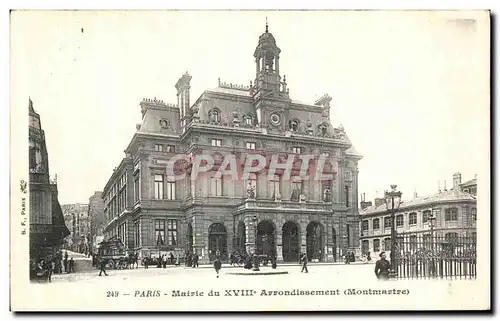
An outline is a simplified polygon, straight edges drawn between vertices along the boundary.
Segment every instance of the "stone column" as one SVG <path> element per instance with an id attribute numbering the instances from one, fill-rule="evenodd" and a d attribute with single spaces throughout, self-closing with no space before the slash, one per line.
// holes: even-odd
<path id="1" fill-rule="evenodd" d="M 245 245 L 247 253 L 248 254 L 253 253 L 255 249 L 256 245 L 255 232 L 256 227 L 254 224 L 253 219 L 253 215 L 249 215 L 244 218 L 245 228 L 246 241 Z"/>
<path id="2" fill-rule="evenodd" d="M 193 252 L 198 253 L 200 259 L 200 263 L 204 264 L 209 263 L 208 251 L 205 247 L 204 237 L 205 233 L 205 229 L 204 225 L 203 216 L 201 216 L 197 213 L 194 213 L 192 218 L 193 240 Z M 208 233 L 208 229 L 206 232 Z"/>
<path id="3" fill-rule="evenodd" d="M 282 242 L 282 230 L 281 230 L 277 228 L 277 231 L 275 231 L 276 250 L 276 257 L 277 261 L 283 261 Z"/>

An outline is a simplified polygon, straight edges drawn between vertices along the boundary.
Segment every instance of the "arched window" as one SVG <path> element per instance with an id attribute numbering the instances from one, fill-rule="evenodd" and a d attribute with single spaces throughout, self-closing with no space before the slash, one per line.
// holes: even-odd
<path id="1" fill-rule="evenodd" d="M 254 119 L 252 115 L 249 114 L 244 116 L 244 124 L 247 126 L 253 126 L 254 124 Z"/>
<path id="2" fill-rule="evenodd" d="M 209 111 L 209 118 L 210 122 L 217 123 L 219 123 L 221 120 L 221 116 L 220 111 L 216 108 L 215 108 Z"/>
<path id="3" fill-rule="evenodd" d="M 299 128 L 299 120 L 295 119 L 293 119 L 289 121 L 289 125 L 290 131 L 295 132 L 297 132 Z"/>
<path id="4" fill-rule="evenodd" d="M 165 119 L 162 119 L 159 121 L 161 128 L 168 128 L 170 127 L 170 123 L 169 121 Z"/>
<path id="5" fill-rule="evenodd" d="M 322 124 L 318 125 L 318 131 L 321 136 L 326 136 L 326 135 L 328 132 L 328 126 L 330 126 L 326 123 L 320 123 Z"/>

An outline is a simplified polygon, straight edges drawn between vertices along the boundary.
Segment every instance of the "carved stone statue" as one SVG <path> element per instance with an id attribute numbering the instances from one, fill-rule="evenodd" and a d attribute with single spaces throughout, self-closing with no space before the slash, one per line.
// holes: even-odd
<path id="1" fill-rule="evenodd" d="M 247 189 L 247 199 L 255 199 L 255 186 L 253 186 L 249 181 Z"/>
<path id="2" fill-rule="evenodd" d="M 306 198 L 305 194 L 303 194 L 301 193 L 299 197 L 299 201 L 300 203 L 304 203 L 306 202 Z"/>
<path id="3" fill-rule="evenodd" d="M 282 198 L 280 193 L 279 191 L 275 191 L 274 199 L 276 202 L 280 202 Z"/>
<path id="4" fill-rule="evenodd" d="M 299 190 L 297 189 L 293 189 L 290 199 L 291 201 L 298 202 L 299 200 L 299 196 L 301 195 Z"/>
<path id="5" fill-rule="evenodd" d="M 326 202 L 330 202 L 331 200 L 331 195 L 330 186 L 327 186 L 323 192 L 323 201 Z"/>

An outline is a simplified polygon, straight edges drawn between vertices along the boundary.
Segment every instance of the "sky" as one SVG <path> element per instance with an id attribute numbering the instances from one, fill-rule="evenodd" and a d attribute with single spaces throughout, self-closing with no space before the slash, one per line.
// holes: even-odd
<path id="1" fill-rule="evenodd" d="M 144 98 L 155 98 L 176 104 L 175 82 L 187 71 L 191 74 L 191 101 L 195 102 L 204 89 L 217 87 L 217 80 L 246 85 L 254 79 L 255 65 L 253 54 L 259 35 L 265 31 L 265 18 L 281 50 L 280 71 L 285 74 L 292 99 L 311 103 L 327 92 L 331 97 L 331 122 L 335 127 L 342 124 L 355 147 L 364 157 L 359 163 L 359 193 L 365 193 L 367 201 L 381 195 L 392 184 L 397 184 L 405 199 L 437 192 L 438 184 L 451 188 L 453 172 L 462 172 L 462 181 L 489 174 L 489 97 L 489 27 L 486 14 L 480 12 L 316 11 L 305 12 L 177 11 L 79 11 L 41 12 L 13 12 L 11 19 L 11 108 L 27 109 L 29 96 L 33 101 L 35 110 L 39 113 L 46 138 L 51 176 L 57 174 L 60 204 L 85 203 L 94 192 L 103 189 L 114 168 L 119 164 L 141 118 L 139 102 Z"/>

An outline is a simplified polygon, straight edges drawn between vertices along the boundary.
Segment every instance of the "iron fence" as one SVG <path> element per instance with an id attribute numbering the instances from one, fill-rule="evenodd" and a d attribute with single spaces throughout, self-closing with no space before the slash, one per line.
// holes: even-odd
<path id="1" fill-rule="evenodd" d="M 419 278 L 459 278 L 461 279 L 476 278 L 476 238 L 469 236 L 458 236 L 452 232 L 445 236 L 434 236 L 427 234 L 410 234 L 398 235 L 397 246 L 397 250 L 395 260 L 395 268 L 398 278 L 406 279 Z"/>

